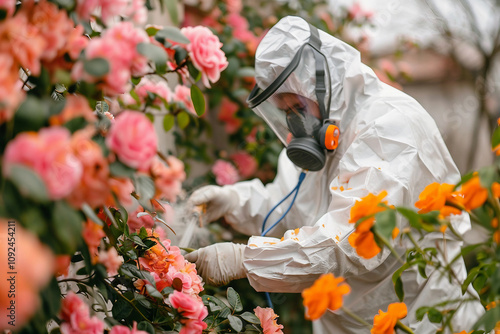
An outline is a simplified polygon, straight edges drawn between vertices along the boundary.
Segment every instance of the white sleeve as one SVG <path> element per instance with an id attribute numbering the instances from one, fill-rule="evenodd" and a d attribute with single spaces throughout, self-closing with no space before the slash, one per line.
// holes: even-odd
<path id="1" fill-rule="evenodd" d="M 411 124 L 401 114 L 394 112 L 386 115 L 359 132 L 340 160 L 338 176 L 333 179 L 329 185 L 325 184 L 331 194 L 331 201 L 328 210 L 314 225 L 287 231 L 282 240 L 274 238 L 252 237 L 249 241 L 244 253 L 244 263 L 250 283 L 257 291 L 282 292 L 299 292 L 312 284 L 319 275 L 330 272 L 337 276 L 347 277 L 368 272 L 383 273 L 383 270 L 375 271 L 387 258 L 390 252 L 385 246 L 377 256 L 368 260 L 360 258 L 348 242 L 348 237 L 355 225 L 348 223 L 351 208 L 355 201 L 369 193 L 378 194 L 385 189 L 389 195 L 385 198 L 390 205 L 402 205 L 412 207 L 421 191 L 429 183 L 442 181 L 451 175 L 457 176 L 456 170 L 447 170 L 440 160 L 435 166 L 429 166 L 428 157 L 436 156 L 435 161 L 448 158 L 440 156 L 442 141 L 437 136 L 427 143 L 425 157 L 420 145 L 418 136 L 413 135 Z M 398 225 L 402 225 L 402 220 L 398 219 Z M 394 121 L 398 116 L 401 121 Z"/>

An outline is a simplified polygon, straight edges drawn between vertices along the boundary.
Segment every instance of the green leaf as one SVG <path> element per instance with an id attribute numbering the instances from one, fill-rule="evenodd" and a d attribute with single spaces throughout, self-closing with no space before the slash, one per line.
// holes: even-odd
<path id="1" fill-rule="evenodd" d="M 154 123 L 154 119 L 155 119 L 154 115 L 151 113 L 145 113 L 145 116 L 153 123 Z"/>
<path id="2" fill-rule="evenodd" d="M 245 313 L 241 314 L 241 318 L 242 318 L 246 321 L 250 323 L 256 324 L 260 324 L 260 320 L 255 314 L 248 312 L 243 312 Z"/>
<path id="3" fill-rule="evenodd" d="M 156 333 L 154 328 L 152 324 L 146 321 L 142 321 L 137 325 L 137 329 L 140 330 L 148 332 L 150 334 L 154 334 Z"/>
<path id="4" fill-rule="evenodd" d="M 401 274 L 402 274 L 404 270 L 408 269 L 410 266 L 410 264 L 406 263 L 403 265 L 393 274 L 392 279 L 395 289 L 396 294 L 401 302 L 402 302 L 404 298 L 404 294 L 403 283 L 401 279 Z"/>
<path id="5" fill-rule="evenodd" d="M 237 317 L 232 315 L 228 315 L 228 318 L 230 326 L 237 332 L 240 332 L 243 328 L 243 322 Z"/>
<path id="6" fill-rule="evenodd" d="M 396 225 L 396 210 L 387 209 L 387 210 L 380 212 L 375 215 L 375 221 L 374 230 L 381 236 L 388 241 L 392 240 L 392 233 Z"/>
<path id="7" fill-rule="evenodd" d="M 73 0 L 51 0 L 60 7 L 65 9 L 68 10 L 72 9 L 75 5 L 75 1 Z"/>
<path id="8" fill-rule="evenodd" d="M 255 75 L 255 71 L 253 67 L 242 67 L 238 69 L 237 74 L 238 77 L 254 77 Z"/>
<path id="9" fill-rule="evenodd" d="M 135 193 L 139 196 L 138 200 L 142 207 L 146 209 L 151 211 L 152 207 L 150 201 L 154 197 L 155 193 L 155 187 L 154 182 L 151 177 L 144 175 L 139 175 L 134 178 Z"/>
<path id="10" fill-rule="evenodd" d="M 183 48 L 178 45 L 175 45 L 173 48 L 175 51 L 174 57 L 176 64 L 180 64 L 186 59 L 188 55 L 187 50 Z"/>
<path id="11" fill-rule="evenodd" d="M 75 253 L 77 245 L 81 237 L 81 233 L 83 226 L 83 217 L 68 204 L 63 201 L 56 201 L 52 215 L 53 228 L 56 239 L 66 253 Z"/>
<path id="12" fill-rule="evenodd" d="M 176 27 L 170 26 L 168 26 L 157 32 L 155 37 L 158 39 L 164 39 L 182 44 L 189 44 L 190 40 Z"/>
<path id="13" fill-rule="evenodd" d="M 161 300 L 163 300 L 163 296 L 154 286 L 147 284 L 145 285 L 146 289 L 146 290 L 151 297 Z"/>
<path id="14" fill-rule="evenodd" d="M 150 37 L 156 35 L 156 34 L 160 29 L 154 26 L 150 26 L 144 30 L 146 31 L 146 32 Z"/>
<path id="15" fill-rule="evenodd" d="M 188 113 L 184 111 L 181 111 L 177 116 L 177 121 L 180 128 L 182 129 L 186 128 L 190 121 L 190 118 Z"/>
<path id="16" fill-rule="evenodd" d="M 492 149 L 495 149 L 499 144 L 500 146 L 500 126 L 496 128 L 492 136 L 491 141 L 491 145 Z"/>
<path id="17" fill-rule="evenodd" d="M 99 218 L 95 212 L 87 203 L 83 203 L 82 208 L 83 213 L 85 214 L 87 218 L 91 219 L 93 221 L 97 224 L 103 226 L 104 224 L 100 218 Z"/>
<path id="18" fill-rule="evenodd" d="M 190 89 L 191 94 L 191 98 L 196 112 L 198 116 L 202 116 L 205 112 L 205 110 L 206 106 L 204 97 L 202 92 L 200 88 L 196 85 L 192 85 Z"/>
<path id="19" fill-rule="evenodd" d="M 19 107 L 14 116 L 14 131 L 15 133 L 23 131 L 38 131 L 42 127 L 48 125 L 48 119 L 50 115 L 49 108 L 50 103 L 47 103 L 47 100 L 39 99 L 33 96 L 29 95 L 27 97 Z"/>
<path id="20" fill-rule="evenodd" d="M 166 6 L 169 13 L 170 18 L 174 26 L 178 26 L 179 24 L 178 5 L 177 0 L 166 0 Z"/>
<path id="21" fill-rule="evenodd" d="M 191 77 L 194 78 L 195 82 L 198 81 L 201 76 L 201 72 L 191 63 L 193 62 L 188 62 L 188 70 Z"/>
<path id="22" fill-rule="evenodd" d="M 160 46 L 149 43 L 139 43 L 137 46 L 137 51 L 155 63 L 155 67 L 157 72 L 161 74 L 166 73 L 166 68 L 168 59 L 165 50 Z"/>
<path id="23" fill-rule="evenodd" d="M 471 283 L 477 276 L 478 275 L 481 268 L 479 267 L 475 267 L 470 270 L 468 275 L 461 287 L 462 291 L 462 294 L 466 294 L 464 293 L 468 290 L 467 289 Z"/>
<path id="24" fill-rule="evenodd" d="M 428 311 L 427 315 L 429 319 L 430 322 L 435 323 L 439 323 L 441 322 L 443 317 L 441 312 L 435 308 L 430 308 Z"/>
<path id="25" fill-rule="evenodd" d="M 110 173 L 114 176 L 130 178 L 134 176 L 135 174 L 135 169 L 132 168 L 118 161 L 115 161 L 109 165 L 110 171 Z"/>
<path id="26" fill-rule="evenodd" d="M 243 307 L 239 294 L 231 287 L 230 286 L 227 290 L 227 295 L 228 301 L 230 305 L 232 310 L 236 312 L 239 312 L 243 310 Z"/>
<path id="27" fill-rule="evenodd" d="M 32 170 L 22 165 L 15 164 L 10 169 L 10 173 L 9 178 L 16 186 L 21 194 L 38 202 L 47 202 L 49 199 L 47 190 L 44 183 L 40 177 Z"/>
<path id="28" fill-rule="evenodd" d="M 163 127 L 166 132 L 167 132 L 170 130 L 171 130 L 175 123 L 175 117 L 171 114 L 167 114 L 164 116 L 163 123 Z"/>
<path id="29" fill-rule="evenodd" d="M 84 71 L 93 76 L 97 77 L 101 77 L 109 73 L 110 69 L 110 65 L 108 61 L 104 58 L 96 57 L 98 58 L 93 58 L 89 60 L 85 60 L 83 64 L 83 67 Z"/>
<path id="30" fill-rule="evenodd" d="M 114 318 L 118 320 L 126 319 L 131 313 L 133 309 L 131 305 L 126 301 L 123 299 L 119 298 L 113 305 L 112 312 Z"/>
<path id="31" fill-rule="evenodd" d="M 490 188 L 493 183 L 494 182 L 495 182 L 498 176 L 497 171 L 497 167 L 495 166 L 488 166 L 480 169 L 479 168 L 478 175 L 479 173 L 480 183 L 481 185 L 486 188 Z"/>

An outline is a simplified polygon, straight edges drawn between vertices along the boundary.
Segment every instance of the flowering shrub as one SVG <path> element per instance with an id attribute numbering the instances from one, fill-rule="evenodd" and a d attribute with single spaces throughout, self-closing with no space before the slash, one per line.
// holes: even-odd
<path id="1" fill-rule="evenodd" d="M 228 64 L 221 42 L 207 27 L 197 26 L 180 29 L 173 27 L 145 26 L 148 7 L 164 4 L 141 0 L 99 1 L 1 1 L 0 6 L 0 79 L 0 144 L 1 164 L 0 187 L 0 243 L 5 246 L 0 252 L 0 329 L 26 333 L 86 333 L 139 334 L 169 331 L 182 333 L 223 332 L 229 331 L 259 333 L 277 317 L 268 315 L 262 323 L 254 313 L 244 311 L 240 298 L 234 289 L 228 289 L 224 301 L 208 294 L 194 264 L 185 260 L 181 249 L 171 243 L 167 205 L 176 202 L 186 178 L 185 163 L 177 157 L 160 153 L 158 137 L 152 119 L 161 118 L 165 129 L 182 129 L 205 112 L 205 101 L 202 91 L 217 81 Z M 253 174 L 248 157 L 238 156 L 236 164 L 243 164 L 241 175 Z M 174 83 L 166 74 L 177 74 L 180 82 Z"/>
<path id="2" fill-rule="evenodd" d="M 440 324 L 440 332 L 458 330 L 463 330 L 459 334 L 479 334 L 500 331 L 500 315 L 499 311 L 500 287 L 497 279 L 500 274 L 499 263 L 500 227 L 498 222 L 500 218 L 500 165 L 498 159 L 494 164 L 466 174 L 456 185 L 432 183 L 426 186 L 419 196 L 414 208 L 397 207 L 391 206 L 382 199 L 388 194 L 384 191 L 378 195 L 370 194 L 357 201 L 353 206 L 350 213 L 350 223 L 356 223 L 355 230 L 348 239 L 351 245 L 361 257 L 368 259 L 375 257 L 386 246 L 402 264 L 392 277 L 396 294 L 402 303 L 391 303 L 386 313 L 382 310 L 374 317 L 373 324 L 368 324 L 348 311 L 346 313 L 370 328 L 372 334 L 385 333 L 393 333 L 397 327 L 407 333 L 414 333 L 398 320 L 407 316 L 402 275 L 405 270 L 417 269 L 421 280 L 428 280 L 428 273 L 434 270 L 444 277 L 449 277 L 450 282 L 461 287 L 464 300 L 442 301 L 435 305 L 429 305 L 418 308 L 414 317 L 420 321 L 425 315 L 431 323 Z M 318 288 L 326 278 L 321 277 L 312 287 L 303 291 L 304 304 L 308 310 L 308 315 L 312 313 L 316 315 L 313 319 L 321 316 L 326 309 L 334 310 L 340 306 L 330 304 L 332 299 L 325 288 Z M 486 311 L 477 321 L 472 328 L 453 328 L 451 322 L 458 309 L 468 302 L 479 299 Z M 463 241 L 465 245 L 459 253 L 450 258 L 443 254 L 444 250 L 437 243 L 435 247 L 422 246 L 423 238 L 430 233 L 441 233 L 444 239 L 449 232 L 456 239 Z M 464 236 L 458 233 L 452 224 L 457 215 L 468 215 L 472 223 L 472 229 L 481 232 L 481 237 L 464 240 Z M 462 257 L 467 259 L 468 276 L 461 281 L 451 266 Z M 394 250 L 392 241 L 397 235 L 402 243 L 408 240 L 409 244 L 403 258 Z M 408 221 L 409 227 L 399 232 L 396 226 L 398 214 Z M 500 143 L 500 126 L 492 136 L 492 149 L 494 152 Z M 471 284 L 476 293 L 468 290 Z M 340 288 L 333 288 L 338 295 Z"/>

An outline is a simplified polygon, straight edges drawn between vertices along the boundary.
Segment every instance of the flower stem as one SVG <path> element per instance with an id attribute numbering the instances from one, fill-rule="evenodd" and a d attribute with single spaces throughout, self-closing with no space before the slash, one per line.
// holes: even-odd
<path id="1" fill-rule="evenodd" d="M 388 241 L 383 237 L 379 235 L 380 234 L 374 231 L 378 238 L 391 252 L 401 264 L 405 264 L 405 263 L 401 258 L 389 241 Z"/>
<path id="2" fill-rule="evenodd" d="M 410 334 L 414 334 L 414 332 L 407 326 L 402 323 L 398 320 L 395 327 L 400 329 L 404 331 L 406 333 Z"/>
<path id="3" fill-rule="evenodd" d="M 347 308 L 343 306 L 341 306 L 341 310 L 355 320 L 367 327 L 370 328 L 373 326 L 355 314 Z"/>

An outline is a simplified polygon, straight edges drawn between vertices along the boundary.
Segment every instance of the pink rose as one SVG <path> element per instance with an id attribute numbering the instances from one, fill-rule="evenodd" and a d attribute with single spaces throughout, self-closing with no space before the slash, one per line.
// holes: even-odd
<path id="1" fill-rule="evenodd" d="M 77 313 L 88 313 L 87 305 L 73 292 L 71 290 L 62 301 L 62 305 L 60 313 L 61 318 L 66 321 L 70 321 L 71 315 Z"/>
<path id="2" fill-rule="evenodd" d="M 80 181 L 82 174 L 82 165 L 72 152 L 70 144 L 70 134 L 67 129 L 59 127 L 42 128 L 38 133 L 22 133 L 16 136 L 6 147 L 4 158 L 3 172 L 5 176 L 9 176 L 14 165 L 20 164 L 30 168 L 44 181 L 51 199 L 60 199 L 65 197 L 73 191 Z"/>
<path id="3" fill-rule="evenodd" d="M 243 5 L 242 0 L 226 0 L 226 7 L 228 12 L 231 13 L 239 13 L 242 11 L 243 7 Z"/>
<path id="4" fill-rule="evenodd" d="M 137 328 L 137 324 L 134 320 L 133 324 L 133 328 L 131 329 L 126 326 L 114 326 L 109 333 L 110 334 L 147 334 L 149 333 L 141 330 L 138 330 Z"/>
<path id="5" fill-rule="evenodd" d="M 219 120 L 225 123 L 225 129 L 228 134 L 234 134 L 241 126 L 242 120 L 236 116 L 236 113 L 239 109 L 239 105 L 225 97 L 224 96 L 221 102 L 220 109 L 218 117 Z"/>
<path id="6" fill-rule="evenodd" d="M 177 85 L 175 88 L 173 98 L 174 101 L 183 103 L 187 111 L 191 112 L 191 113 L 196 115 L 196 113 L 191 97 L 191 91 L 189 87 L 182 85 Z"/>
<path id="7" fill-rule="evenodd" d="M 223 160 L 217 160 L 213 166 L 212 171 L 216 178 L 216 183 L 219 185 L 230 185 L 238 182 L 240 178 L 236 169 L 231 163 Z"/>
<path id="8" fill-rule="evenodd" d="M 202 321 L 208 315 L 208 311 L 201 300 L 201 299 L 183 293 L 178 291 L 175 291 L 169 295 L 169 301 L 172 306 L 178 310 L 181 314 L 184 319 L 181 320 L 183 327 L 180 333 L 198 333 L 207 327 L 207 324 Z"/>
<path id="9" fill-rule="evenodd" d="M 118 270 L 123 263 L 123 257 L 118 255 L 117 250 L 113 247 L 112 247 L 106 251 L 101 250 L 98 255 L 98 262 L 102 264 L 106 267 L 107 271 L 110 276 L 113 276 L 118 274 Z"/>
<path id="10" fill-rule="evenodd" d="M 140 100 L 144 105 L 148 97 L 148 93 L 152 93 L 158 95 L 151 103 L 156 106 L 163 106 L 163 100 L 169 103 L 172 98 L 172 93 L 168 85 L 163 81 L 154 82 L 146 77 L 142 78 L 140 83 L 136 86 L 135 90 Z"/>
<path id="11" fill-rule="evenodd" d="M 106 235 L 104 231 L 102 226 L 97 224 L 90 220 L 86 220 L 88 221 L 84 224 L 84 228 L 82 234 L 84 240 L 88 247 L 90 255 L 92 256 L 92 262 L 96 264 L 98 257 L 98 248 L 102 240 Z"/>
<path id="12" fill-rule="evenodd" d="M 79 312 L 71 314 L 69 322 L 63 322 L 60 327 L 62 334 L 104 334 L 104 323 L 96 316 L 90 317 L 88 309 L 86 309 L 86 312 Z"/>
<path id="13" fill-rule="evenodd" d="M 7 12 L 7 16 L 11 16 L 14 13 L 16 5 L 17 0 L 0 0 L 0 9 L 2 9 L 6 11 Z"/>
<path id="14" fill-rule="evenodd" d="M 194 27 L 186 27 L 181 29 L 181 32 L 189 39 L 191 43 L 187 45 L 187 49 L 195 67 L 201 71 L 203 84 L 207 87 L 210 87 L 210 82 L 214 83 L 220 79 L 220 72 L 224 70 L 228 65 L 228 63 L 224 53 L 221 49 L 222 45 L 217 36 L 212 33 L 210 29 L 200 26 Z"/>
<path id="15" fill-rule="evenodd" d="M 282 330 L 284 325 L 278 325 L 276 320 L 277 316 L 272 308 L 264 308 L 258 307 L 254 309 L 255 315 L 260 319 L 262 329 L 264 334 L 283 334 Z"/>
<path id="16" fill-rule="evenodd" d="M 257 167 L 257 162 L 255 158 L 248 153 L 244 151 L 240 151 L 230 155 L 230 159 L 235 163 L 239 171 L 239 175 L 243 178 L 247 178 L 255 174 Z"/>
<path id="17" fill-rule="evenodd" d="M 106 139 L 106 144 L 112 151 L 116 153 L 120 161 L 133 168 L 144 170 L 149 169 L 157 152 L 157 136 L 153 125 L 149 119 L 142 113 L 133 111 L 124 111 L 116 117 L 115 122 L 110 129 Z"/>

